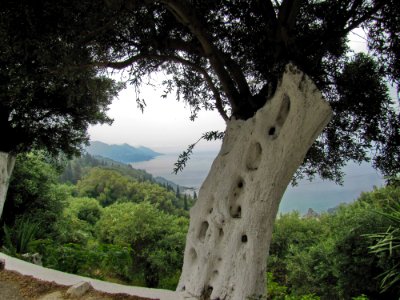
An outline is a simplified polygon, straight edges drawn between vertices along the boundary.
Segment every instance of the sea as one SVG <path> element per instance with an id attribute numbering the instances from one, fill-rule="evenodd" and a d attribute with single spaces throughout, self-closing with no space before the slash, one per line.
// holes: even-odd
<path id="1" fill-rule="evenodd" d="M 326 211 L 343 203 L 348 203 L 352 202 L 359 197 L 361 193 L 373 190 L 376 187 L 380 187 L 384 185 L 384 180 L 382 175 L 372 168 L 371 164 L 365 163 L 360 165 L 353 163 L 349 163 L 344 169 L 345 174 L 343 185 L 338 185 L 330 181 L 324 181 L 318 178 L 312 181 L 304 180 L 300 181 L 297 186 L 293 186 L 289 185 L 282 199 L 279 209 L 279 213 L 287 213 L 293 211 L 297 211 L 301 214 L 306 214 L 310 208 L 319 213 Z M 158 156 L 152 160 L 130 164 L 137 169 L 142 169 L 155 176 L 160 176 L 181 186 L 193 188 L 198 191 L 201 185 L 205 179 L 211 167 L 213 161 L 217 155 L 217 151 L 212 151 L 204 152 L 201 151 L 193 153 L 184 170 L 177 174 L 173 174 L 174 165 L 178 159 L 179 153 L 169 153 Z"/>

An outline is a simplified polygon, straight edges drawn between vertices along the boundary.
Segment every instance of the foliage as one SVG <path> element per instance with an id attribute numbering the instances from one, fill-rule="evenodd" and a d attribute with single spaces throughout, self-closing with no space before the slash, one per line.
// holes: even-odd
<path id="1" fill-rule="evenodd" d="M 124 197 L 129 197 L 128 188 L 130 181 L 128 178 L 121 175 L 115 172 L 98 168 L 92 168 L 84 178 L 77 183 L 77 188 L 78 194 L 82 196 L 86 196 L 94 198 L 98 198 L 102 206 L 107 206 L 111 204 Z"/>
<path id="2" fill-rule="evenodd" d="M 389 220 L 391 224 L 385 232 L 365 235 L 376 242 L 377 243 L 369 247 L 371 252 L 378 255 L 389 256 L 389 263 L 384 272 L 380 275 L 381 279 L 381 286 L 383 293 L 389 289 L 394 288 L 400 293 L 400 217 L 400 202 L 396 201 L 391 201 L 388 205 L 389 207 L 388 212 L 379 212 L 384 218 Z"/>
<path id="3" fill-rule="evenodd" d="M 190 157 L 195 146 L 203 139 L 208 141 L 217 140 L 221 140 L 224 138 L 225 134 L 224 132 L 214 131 L 208 131 L 210 132 L 206 132 L 194 143 L 189 145 L 187 149 L 180 154 L 177 161 L 174 165 L 173 173 L 177 174 L 178 173 L 184 169 Z"/>
<path id="4" fill-rule="evenodd" d="M 147 201 L 151 203 L 161 210 L 170 213 L 184 214 L 184 203 L 180 196 L 171 191 L 166 190 L 165 188 L 157 184 L 147 181 L 141 182 L 127 176 L 122 175 L 117 171 L 98 167 L 90 169 L 86 175 L 76 185 L 78 195 L 96 198 L 102 206 L 107 206 L 117 202 L 133 202 L 138 203 L 143 201 Z"/>
<path id="5" fill-rule="evenodd" d="M 15 256 L 27 253 L 29 252 L 29 244 L 34 240 L 39 228 L 37 224 L 32 223 L 28 220 L 20 219 L 15 226 L 15 228 L 10 228 L 6 225 L 4 225 L 4 243 L 2 249 L 2 251 L 9 255 Z"/>
<path id="6" fill-rule="evenodd" d="M 46 157 L 44 152 L 33 152 L 25 154 L 21 154 L 17 156 L 13 174 L 10 183 L 5 204 L 5 210 L 7 213 L 2 216 L 3 222 L 9 226 L 12 227 L 19 218 L 29 219 L 31 223 L 39 224 L 38 238 L 54 234 L 53 225 L 57 220 L 61 214 L 67 197 L 69 192 L 69 188 L 65 186 L 56 184 L 58 175 L 54 167 L 46 162 Z"/>
<path id="7" fill-rule="evenodd" d="M 298 212 L 294 212 L 279 216 L 278 220 L 275 223 L 274 228 L 273 239 L 270 248 L 270 252 L 271 254 L 268 261 L 268 268 L 282 285 L 287 285 L 286 278 L 288 271 L 287 261 L 285 258 L 289 256 L 293 250 L 293 247 L 297 247 L 300 249 L 306 249 L 315 243 L 319 236 L 321 236 L 326 229 L 321 226 L 320 221 L 314 218 L 302 219 Z"/>
<path id="8" fill-rule="evenodd" d="M 136 170 L 118 166 L 88 168 L 87 174 L 76 186 L 57 183 L 58 176 L 55 166 L 49 164 L 45 155 L 41 151 L 18 155 L 7 204 L 14 208 L 14 214 L 4 214 L 5 222 L 1 248 L 11 255 L 19 257 L 26 252 L 39 252 L 43 258 L 43 265 L 63 271 L 112 281 L 174 289 L 179 278 L 186 232 L 188 227 L 188 220 L 182 209 L 184 205 L 184 198 L 180 194 L 148 181 L 140 181 L 134 178 Z M 116 203 L 103 208 L 100 201 L 104 204 L 105 199 L 110 199 Z M 85 193 L 98 197 L 77 196 Z M 187 204 L 192 203 L 189 197 Z"/>
<path id="9" fill-rule="evenodd" d="M 161 275 L 166 274 L 170 271 L 179 268 L 183 258 L 184 240 L 188 224 L 186 219 L 176 217 L 163 213 L 147 202 L 142 202 L 138 204 L 129 202 L 125 203 L 116 203 L 104 209 L 103 215 L 96 225 L 96 229 L 97 235 L 101 242 L 119 245 L 130 245 L 132 248 L 132 260 L 138 272 L 142 272 L 147 286 L 154 287 L 158 285 Z"/>
<path id="10" fill-rule="evenodd" d="M 391 256 L 384 236 L 388 238 L 384 232 L 389 228 L 393 228 L 394 223 L 386 215 L 394 216 L 393 203 L 398 203 L 400 198 L 400 188 L 392 186 L 388 186 L 362 194 L 355 203 L 338 207 L 333 214 L 323 214 L 315 218 L 302 218 L 299 214 L 293 213 L 281 216 L 277 220 L 275 225 L 268 264 L 270 272 L 274 273 L 274 279 L 279 286 L 287 287 L 286 294 L 298 297 L 308 293 L 313 293 L 323 299 L 352 299 L 363 294 L 370 299 L 393 299 L 399 296 L 399 285 L 396 281 L 386 290 L 380 289 L 380 281 L 385 275 L 398 274 L 398 252 L 393 251 Z M 383 251 L 371 252 L 371 249 L 378 249 Z M 386 283 L 390 283 L 389 276 Z"/>
<path id="11" fill-rule="evenodd" d="M 101 216 L 103 208 L 96 199 L 84 197 L 83 198 L 69 197 L 67 207 L 64 209 L 63 214 L 58 220 L 55 226 L 57 230 L 57 240 L 61 243 L 72 243 L 86 245 L 89 240 L 93 238 L 94 226 Z"/>
<path id="12" fill-rule="evenodd" d="M 56 244 L 49 240 L 38 240 L 31 244 L 32 249 L 43 255 L 43 264 L 47 267 L 56 269 L 65 272 L 102 279 L 111 280 L 117 280 L 130 281 L 132 274 L 129 266 L 132 265 L 131 258 L 130 248 L 125 246 L 102 244 L 84 245 L 72 243 Z"/>
<path id="13" fill-rule="evenodd" d="M 147 181 L 141 182 L 128 175 L 122 175 L 116 166 L 112 169 L 98 167 L 87 170 L 88 181 L 84 176 L 77 187 L 57 184 L 57 173 L 43 153 L 33 153 L 18 156 L 15 175 L 18 180 L 13 183 L 12 201 L 19 200 L 15 216 L 6 223 L 2 246 L 7 253 L 17 256 L 26 252 L 39 252 L 43 257 L 43 265 L 60 270 L 116 282 L 174 289 L 179 278 L 188 219 L 181 216 L 176 207 L 179 191 L 173 192 Z M 268 299 L 388 299 L 399 297 L 398 266 L 399 255 L 397 242 L 400 190 L 396 183 L 361 195 L 355 203 L 338 207 L 333 214 L 324 214 L 306 219 L 296 212 L 279 216 L 275 224 L 268 265 Z M 117 200 L 103 208 L 99 201 L 108 197 Z M 108 188 L 105 198 L 100 197 L 100 184 Z M 44 217 L 49 223 L 43 226 L 37 221 Z M 98 197 L 77 196 L 81 191 Z M 175 208 L 164 205 L 170 199 Z M 382 291 L 381 284 L 386 275 L 386 280 Z M 41 228 L 48 228 L 45 235 Z M 48 212 L 52 217 L 46 218 Z"/>
<path id="14" fill-rule="evenodd" d="M 87 13 L 84 18 L 76 16 L 84 13 L 78 0 L 73 3 L 65 1 L 58 2 L 46 1 L 35 2 L 25 1 L 5 1 L 0 5 L 0 37 L 2 41 L 0 48 L 1 55 L 0 62 L 0 124 L 3 134 L 8 137 L 1 143 L 0 150 L 4 152 L 20 153 L 32 149 L 44 149 L 53 154 L 63 152 L 69 155 L 77 154 L 88 139 L 86 130 L 90 124 L 111 123 L 110 119 L 106 114 L 107 107 L 122 86 L 110 79 L 100 75 L 95 67 L 90 66 L 90 49 L 79 44 L 83 34 L 92 25 L 97 28 L 97 24 L 91 24 Z"/>
<path id="15" fill-rule="evenodd" d="M 75 184 L 84 176 L 87 170 L 93 167 L 100 167 L 112 170 L 117 171 L 122 175 L 130 177 L 139 181 L 154 181 L 153 176 L 143 170 L 134 169 L 131 165 L 128 165 L 114 161 L 110 159 L 96 156 L 96 157 L 86 153 L 79 156 L 81 157 L 76 157 L 71 160 L 68 160 L 60 177 L 61 182 L 67 183 L 67 182 Z"/>

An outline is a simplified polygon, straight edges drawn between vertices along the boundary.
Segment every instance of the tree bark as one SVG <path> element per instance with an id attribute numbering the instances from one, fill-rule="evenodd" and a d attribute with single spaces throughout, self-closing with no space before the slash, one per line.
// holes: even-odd
<path id="1" fill-rule="evenodd" d="M 228 122 L 224 140 L 220 152 L 215 160 L 207 177 L 200 190 L 198 199 L 190 213 L 191 220 L 185 249 L 183 270 L 177 290 L 182 292 L 186 299 L 250 299 L 264 294 L 266 264 L 273 227 L 281 198 L 294 173 L 303 161 L 307 151 L 329 121 L 331 116 L 330 107 L 312 81 L 304 74 L 292 65 L 288 65 L 273 97 L 249 120 L 232 120 Z"/>
<path id="2" fill-rule="evenodd" d="M 16 156 L 12 154 L 3 152 L 0 152 L 0 218 L 1 218 L 6 197 L 10 179 L 12 172 L 14 168 Z"/>

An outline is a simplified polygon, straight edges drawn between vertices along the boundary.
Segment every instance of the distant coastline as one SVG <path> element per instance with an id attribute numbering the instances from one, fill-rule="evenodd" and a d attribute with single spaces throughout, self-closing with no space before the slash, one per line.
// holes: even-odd
<path id="1" fill-rule="evenodd" d="M 104 157 L 109 158 L 118 162 L 129 164 L 129 163 L 147 161 L 151 160 L 158 156 L 162 155 L 162 153 L 157 152 L 147 147 L 142 146 L 134 147 L 126 143 L 122 144 L 108 144 L 103 142 L 97 141 L 91 141 L 89 146 L 84 149 L 90 154 L 96 156 L 100 156 Z"/>

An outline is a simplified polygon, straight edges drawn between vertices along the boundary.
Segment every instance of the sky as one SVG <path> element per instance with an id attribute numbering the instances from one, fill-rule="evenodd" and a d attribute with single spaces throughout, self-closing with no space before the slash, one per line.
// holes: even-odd
<path id="1" fill-rule="evenodd" d="M 112 125 L 97 125 L 89 128 L 89 133 L 92 140 L 97 140 L 111 144 L 118 144 L 127 143 L 133 146 L 145 146 L 157 151 L 164 153 L 179 152 L 185 150 L 188 145 L 196 141 L 201 137 L 202 133 L 212 130 L 217 130 L 224 131 L 225 127 L 224 121 L 216 111 L 201 111 L 198 117 L 194 122 L 190 120 L 190 109 L 183 102 L 179 102 L 175 100 L 174 94 L 170 94 L 166 99 L 161 98 L 162 89 L 158 90 L 151 86 L 145 86 L 141 88 L 140 98 L 145 99 L 146 105 L 143 114 L 137 107 L 135 100 L 135 92 L 133 87 L 129 87 L 121 92 L 111 105 L 108 114 L 114 121 Z M 198 149 L 201 150 L 215 150 L 219 148 L 220 143 L 200 143 Z"/>

